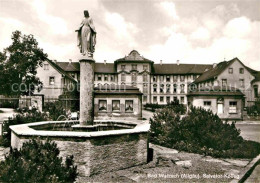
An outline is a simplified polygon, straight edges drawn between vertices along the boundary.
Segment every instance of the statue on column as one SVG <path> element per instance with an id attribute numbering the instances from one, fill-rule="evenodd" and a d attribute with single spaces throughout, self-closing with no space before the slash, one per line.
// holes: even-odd
<path id="1" fill-rule="evenodd" d="M 76 30 L 77 33 L 78 45 L 80 52 L 83 56 L 87 56 L 93 58 L 93 54 L 95 50 L 96 40 L 96 31 L 93 22 L 92 18 L 89 15 L 89 13 L 86 9 L 84 12 L 84 18 L 82 21 L 78 30 Z"/>

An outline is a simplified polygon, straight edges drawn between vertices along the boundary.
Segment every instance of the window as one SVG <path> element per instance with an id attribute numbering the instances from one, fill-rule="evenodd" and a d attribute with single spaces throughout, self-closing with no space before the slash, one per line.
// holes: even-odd
<path id="1" fill-rule="evenodd" d="M 125 73 L 122 73 L 121 76 L 121 81 L 125 81 L 126 79 Z"/>
<path id="2" fill-rule="evenodd" d="M 160 87 L 160 93 L 164 93 L 164 84 L 161 84 Z"/>
<path id="3" fill-rule="evenodd" d="M 44 64 L 44 70 L 49 70 L 49 64 Z"/>
<path id="4" fill-rule="evenodd" d="M 147 88 L 148 85 L 147 84 L 143 84 L 143 93 L 148 93 L 148 86 Z"/>
<path id="5" fill-rule="evenodd" d="M 98 76 L 98 81 L 101 81 L 102 79 L 102 75 L 100 73 Z"/>
<path id="6" fill-rule="evenodd" d="M 211 101 L 204 101 L 204 107 L 211 107 Z"/>
<path id="7" fill-rule="evenodd" d="M 183 75 L 180 76 L 180 81 L 184 81 L 185 80 L 185 76 Z"/>
<path id="8" fill-rule="evenodd" d="M 116 111 L 114 112 L 120 111 L 120 100 L 112 100 L 112 111 Z"/>
<path id="9" fill-rule="evenodd" d="M 164 80 L 164 76 L 160 76 L 160 82 L 163 82 Z"/>
<path id="10" fill-rule="evenodd" d="M 177 84 L 174 84 L 173 87 L 173 92 L 176 93 L 177 93 Z"/>
<path id="11" fill-rule="evenodd" d="M 181 100 L 181 104 L 185 103 L 184 102 L 184 97 L 182 95 Z"/>
<path id="12" fill-rule="evenodd" d="M 146 104 L 147 100 L 147 96 L 144 95 L 143 98 L 143 102 L 145 102 Z"/>
<path id="13" fill-rule="evenodd" d="M 235 101 L 230 101 L 229 104 L 229 113 L 237 113 L 237 102 Z"/>
<path id="14" fill-rule="evenodd" d="M 55 77 L 51 76 L 50 78 L 49 76 L 49 85 L 54 85 L 55 83 Z"/>
<path id="15" fill-rule="evenodd" d="M 132 82 L 132 86 L 136 86 L 136 82 Z"/>
<path id="16" fill-rule="evenodd" d="M 170 76 L 166 76 L 166 82 L 170 82 Z"/>
<path id="17" fill-rule="evenodd" d="M 226 87 L 227 85 L 227 79 L 222 79 L 222 87 Z"/>
<path id="18" fill-rule="evenodd" d="M 256 99 L 258 96 L 258 85 L 255 85 L 253 86 L 254 90 L 254 95 Z"/>
<path id="19" fill-rule="evenodd" d="M 155 83 L 153 86 L 153 92 L 156 93 L 157 91 L 157 85 Z"/>
<path id="20" fill-rule="evenodd" d="M 143 82 L 147 82 L 147 74 L 145 72 L 143 75 Z"/>
<path id="21" fill-rule="evenodd" d="M 104 81 L 108 81 L 108 75 L 104 75 Z"/>
<path id="22" fill-rule="evenodd" d="M 73 73 L 71 74 L 72 78 L 75 78 L 75 73 Z"/>
<path id="23" fill-rule="evenodd" d="M 183 84 L 181 84 L 181 93 L 182 93 L 186 92 L 184 91 L 185 85 Z"/>
<path id="24" fill-rule="evenodd" d="M 166 102 L 169 103 L 170 103 L 170 96 L 167 96 L 166 98 Z"/>
<path id="25" fill-rule="evenodd" d="M 229 74 L 233 74 L 233 68 L 229 68 L 229 72 L 228 70 Z"/>
<path id="26" fill-rule="evenodd" d="M 125 65 L 121 65 L 121 70 L 124 71 L 125 69 Z"/>
<path id="27" fill-rule="evenodd" d="M 132 70 L 137 70 L 137 64 L 132 64 Z"/>
<path id="28" fill-rule="evenodd" d="M 244 79 L 239 79 L 240 87 L 244 87 Z"/>
<path id="29" fill-rule="evenodd" d="M 105 112 L 106 110 L 107 112 L 107 101 L 105 100 L 99 100 L 99 111 Z"/>
<path id="30" fill-rule="evenodd" d="M 153 82 L 157 82 L 157 76 L 153 76 Z"/>
<path id="31" fill-rule="evenodd" d="M 115 81 L 115 79 L 114 75 L 111 75 L 110 77 L 110 81 L 113 82 Z"/>
<path id="32" fill-rule="evenodd" d="M 137 74 L 136 73 L 132 73 L 132 78 L 131 76 L 132 82 L 136 82 L 137 76 Z"/>
<path id="33" fill-rule="evenodd" d="M 178 99 L 175 95 L 174 100 L 175 101 L 179 100 Z"/>
<path id="34" fill-rule="evenodd" d="M 240 74 L 244 74 L 244 68 L 240 68 L 239 71 Z"/>
<path id="35" fill-rule="evenodd" d="M 173 77 L 174 82 L 177 82 L 178 78 L 177 74 L 176 76 L 175 74 Z"/>
<path id="36" fill-rule="evenodd" d="M 160 96 L 160 102 L 164 102 L 164 97 L 162 96 Z"/>
<path id="37" fill-rule="evenodd" d="M 125 105 L 125 112 L 133 112 L 133 100 L 126 100 Z"/>
<path id="38" fill-rule="evenodd" d="M 157 96 L 154 96 L 153 99 L 153 103 L 157 103 Z"/>
<path id="39" fill-rule="evenodd" d="M 148 65 L 143 65 L 143 70 L 147 71 L 146 70 L 148 69 Z"/>
<path id="40" fill-rule="evenodd" d="M 166 86 L 166 93 L 170 93 L 170 86 L 172 85 L 168 84 Z"/>

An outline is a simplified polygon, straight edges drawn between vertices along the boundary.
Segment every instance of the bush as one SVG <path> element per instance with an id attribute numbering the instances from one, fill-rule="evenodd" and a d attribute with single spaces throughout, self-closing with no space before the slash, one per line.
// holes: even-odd
<path id="1" fill-rule="evenodd" d="M 250 158 L 254 157 L 260 153 L 260 144 L 255 142 L 249 141 L 245 141 L 240 135 L 240 130 L 237 130 L 234 121 L 232 124 L 224 123 L 222 121 L 217 114 L 214 114 L 210 111 L 200 108 L 191 107 L 187 115 L 181 119 L 179 113 L 176 113 L 173 109 L 169 108 L 165 108 L 161 110 L 156 112 L 150 120 L 151 126 L 151 142 L 168 147 L 190 152 L 197 153 L 219 157 Z"/>
<path id="2" fill-rule="evenodd" d="M 57 101 L 56 102 L 52 102 L 46 103 L 44 107 L 44 111 L 49 113 L 50 118 L 53 120 L 57 120 L 59 116 L 63 115 L 66 116 L 66 111 L 63 107 L 61 102 Z"/>
<path id="3" fill-rule="evenodd" d="M 49 119 L 47 115 L 47 114 L 39 112 L 38 110 L 34 109 L 33 110 L 29 110 L 29 111 L 21 114 L 17 114 L 13 119 L 11 118 L 10 118 L 6 121 L 3 124 L 3 135 L 1 139 L 0 140 L 0 145 L 7 147 L 10 146 L 11 142 L 11 129 L 9 128 L 11 125 L 15 125 L 28 123 L 35 122 L 44 121 L 48 121 Z"/>
<path id="4" fill-rule="evenodd" d="M 145 109 L 148 110 L 152 110 L 150 111 L 154 112 L 158 109 L 161 109 L 167 107 L 165 108 L 169 108 L 173 110 L 177 113 L 181 114 L 185 114 L 186 112 L 186 108 L 184 104 L 180 104 L 179 101 L 180 100 L 176 100 L 172 101 L 169 103 L 165 105 L 160 105 L 156 103 L 155 104 L 151 103 L 148 103 L 144 105 Z"/>
<path id="5" fill-rule="evenodd" d="M 55 143 L 48 140 L 44 144 L 39 140 L 32 139 L 28 142 L 24 143 L 22 148 L 19 150 L 14 149 L 13 151 L 11 148 L 10 154 L 6 157 L 5 161 L 0 162 L 0 182 L 56 182 L 74 182 L 77 176 L 77 166 L 73 166 L 73 156 L 66 157 L 65 164 L 62 164 L 62 158 L 58 157 L 60 152 Z"/>

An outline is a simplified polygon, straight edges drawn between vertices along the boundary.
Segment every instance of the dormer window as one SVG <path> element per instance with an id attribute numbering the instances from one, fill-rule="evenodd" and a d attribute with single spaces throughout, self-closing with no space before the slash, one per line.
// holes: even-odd
<path id="1" fill-rule="evenodd" d="M 244 74 L 244 68 L 240 68 L 239 71 L 240 74 Z"/>
<path id="2" fill-rule="evenodd" d="M 137 64 L 132 64 L 132 70 L 137 70 Z"/>
<path id="3" fill-rule="evenodd" d="M 125 65 L 121 65 L 121 70 L 124 71 L 125 69 Z"/>
<path id="4" fill-rule="evenodd" d="M 233 68 L 229 68 L 229 74 L 233 74 Z"/>

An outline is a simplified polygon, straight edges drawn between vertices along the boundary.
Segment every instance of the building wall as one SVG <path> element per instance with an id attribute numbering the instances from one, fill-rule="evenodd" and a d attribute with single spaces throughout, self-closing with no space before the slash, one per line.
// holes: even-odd
<path id="1" fill-rule="evenodd" d="M 62 75 L 55 69 L 46 61 L 44 61 L 42 67 L 38 67 L 37 70 L 37 76 L 43 84 L 43 87 L 41 91 L 39 92 L 36 91 L 35 94 L 41 94 L 45 95 L 45 97 L 53 98 L 57 98 L 62 94 L 63 88 L 64 83 L 63 82 Z M 49 81 L 50 77 L 54 77 L 55 79 L 54 85 L 50 85 L 50 83 Z M 44 65 L 47 64 L 48 64 L 48 69 L 46 70 L 44 69 Z"/>
<path id="2" fill-rule="evenodd" d="M 96 94 L 94 98 L 94 113 L 95 117 L 98 117 L 98 119 L 113 119 L 111 118 L 117 119 L 115 118 L 126 119 L 130 118 L 141 119 L 142 117 L 142 95 L 123 95 L 103 94 Z M 133 100 L 133 112 L 126 112 L 125 109 L 126 100 Z M 120 102 L 120 111 L 112 111 L 112 101 L 114 100 L 119 100 Z M 100 100 L 104 100 L 107 101 L 107 110 L 105 111 L 100 111 L 99 108 L 99 102 Z"/>
<path id="3" fill-rule="evenodd" d="M 243 102 L 241 98 L 233 96 L 224 96 L 223 99 L 224 99 L 223 104 L 223 114 L 219 114 L 217 104 L 218 106 L 218 98 L 221 96 L 193 96 L 188 99 L 190 103 L 191 104 L 196 107 L 203 107 L 203 108 L 212 110 L 213 113 L 217 113 L 220 118 L 223 119 L 237 119 L 241 120 L 242 118 L 243 106 Z M 237 111 L 235 114 L 229 113 L 229 106 L 230 108 L 229 102 L 231 102 L 233 101 L 237 102 Z M 204 102 L 206 101 L 210 101 L 211 102 L 211 106 L 209 107 L 204 106 Z"/>
<path id="4" fill-rule="evenodd" d="M 222 79 L 227 79 L 227 85 L 230 86 L 234 87 L 239 88 L 241 92 L 245 94 L 246 99 L 245 102 L 246 107 L 249 100 L 250 101 L 254 101 L 253 89 L 251 83 L 251 82 L 255 77 L 238 61 L 234 61 L 229 67 L 220 74 L 217 78 L 217 82 L 214 82 L 217 84 L 221 86 L 222 86 Z M 240 86 L 240 79 L 244 79 L 244 87 L 242 86 Z M 244 68 L 244 74 L 240 74 L 239 71 L 240 68 Z M 229 68 L 233 68 L 233 74 L 229 74 Z"/>

